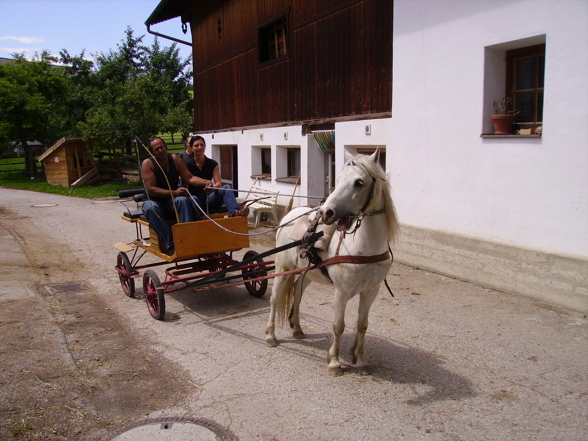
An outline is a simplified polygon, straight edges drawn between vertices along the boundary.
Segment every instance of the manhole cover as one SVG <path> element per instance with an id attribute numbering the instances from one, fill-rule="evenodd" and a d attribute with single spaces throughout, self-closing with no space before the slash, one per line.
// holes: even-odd
<path id="1" fill-rule="evenodd" d="M 70 293 L 84 291 L 89 289 L 87 285 L 82 282 L 77 283 L 71 283 L 54 285 L 46 286 L 49 291 L 55 292 L 66 293 Z"/>
<path id="2" fill-rule="evenodd" d="M 40 204 L 35 204 L 31 206 L 34 207 L 39 208 L 52 207 L 56 206 L 59 204 L 51 203 L 42 203 Z"/>
<path id="3" fill-rule="evenodd" d="M 141 421 L 125 427 L 106 437 L 101 441 L 173 441 L 177 440 L 188 441 L 237 441 L 237 439 L 228 431 L 217 424 L 209 420 L 198 418 L 160 418 Z"/>

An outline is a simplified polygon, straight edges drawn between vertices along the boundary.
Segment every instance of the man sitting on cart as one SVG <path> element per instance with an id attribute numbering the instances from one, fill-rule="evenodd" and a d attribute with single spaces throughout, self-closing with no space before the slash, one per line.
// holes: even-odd
<path id="1" fill-rule="evenodd" d="M 190 137 L 189 145 L 192 153 L 185 152 L 181 152 L 180 156 L 183 160 L 190 173 L 209 182 L 209 185 L 203 187 L 200 185 L 194 186 L 190 183 L 183 181 L 184 185 L 189 185 L 190 194 L 195 198 L 200 207 L 220 208 L 224 204 L 230 216 L 246 216 L 250 213 L 248 207 L 241 209 L 237 201 L 234 193 L 229 185 L 222 185 L 219 164 L 213 159 L 206 157 L 205 152 L 206 146 L 204 138 L 198 135 Z"/>
<path id="2" fill-rule="evenodd" d="M 193 175 L 189 171 L 181 158 L 174 154 L 168 153 L 165 141 L 158 136 L 150 140 L 149 146 L 152 156 L 144 160 L 142 164 L 142 175 L 147 194 L 147 198 L 142 207 L 146 218 L 159 237 L 162 251 L 170 255 L 174 254 L 173 238 L 171 227 L 166 223 L 166 219 L 175 218 L 176 214 L 174 203 L 176 208 L 179 222 L 190 222 L 201 219 L 200 214 L 195 208 L 189 198 L 188 190 L 184 187 L 179 186 L 180 178 L 192 187 L 202 189 L 209 185 L 209 181 Z"/>

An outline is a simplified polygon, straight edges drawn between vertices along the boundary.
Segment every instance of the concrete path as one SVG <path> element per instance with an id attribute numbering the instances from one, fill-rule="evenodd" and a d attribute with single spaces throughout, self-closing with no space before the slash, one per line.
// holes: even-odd
<path id="1" fill-rule="evenodd" d="M 132 242 L 135 228 L 119 219 L 124 207 L 113 201 L 94 201 L 0 189 L 0 302 L 4 305 L 25 300 L 31 293 L 25 280 L 38 277 L 38 261 L 27 264 L 44 247 L 48 274 L 54 257 L 72 267 L 65 283 L 85 282 L 129 332 L 138 336 L 150 356 L 169 360 L 179 369 L 181 385 L 191 392 L 175 405 L 156 409 L 141 418 L 169 416 L 209 418 L 233 433 L 240 440 L 286 441 L 291 440 L 588 440 L 588 319 L 580 314 L 398 264 L 393 265 L 387 278 L 396 296 L 392 298 L 383 287 L 371 310 L 366 346 L 373 373 L 366 377 L 356 375 L 350 366 L 342 377 L 334 378 L 327 374 L 326 353 L 331 337 L 331 288 L 312 284 L 302 301 L 302 324 L 308 339 L 294 341 L 287 329 L 277 329 L 281 345 L 271 349 L 264 343 L 264 329 L 268 316 L 270 291 L 261 300 L 249 296 L 243 286 L 200 293 L 184 290 L 166 296 L 168 314 L 163 322 L 152 320 L 142 299 L 124 297 L 114 269 L 116 258 L 115 242 Z M 342 342 L 343 356 L 348 362 L 357 305 L 355 299 L 348 306 L 347 329 Z M 268 240 L 253 239 L 251 247 L 259 252 L 268 248 Z M 76 261 L 85 263 L 83 272 L 76 271 Z M 40 208 L 37 204 L 57 204 Z"/>

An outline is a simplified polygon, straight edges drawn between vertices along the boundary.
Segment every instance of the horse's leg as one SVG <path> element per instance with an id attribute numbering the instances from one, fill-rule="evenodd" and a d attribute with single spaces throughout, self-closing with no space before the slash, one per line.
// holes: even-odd
<path id="1" fill-rule="evenodd" d="M 377 296 L 379 289 L 379 284 L 366 293 L 361 293 L 360 296 L 358 314 L 357 325 L 354 342 L 352 349 L 352 360 L 360 375 L 369 375 L 370 373 L 365 356 L 365 336 L 368 326 L 368 317 L 371 306 Z"/>
<path id="2" fill-rule="evenodd" d="M 290 326 L 293 330 L 293 338 L 298 339 L 302 339 L 306 337 L 300 325 L 300 304 L 303 292 L 308 286 L 312 282 L 303 274 L 297 278 L 294 288 L 294 297 L 289 317 Z"/>
<path id="3" fill-rule="evenodd" d="M 279 276 L 274 279 L 274 283 L 270 300 L 270 313 L 268 322 L 266 328 L 266 344 L 271 347 L 276 347 L 279 343 L 275 334 L 275 321 L 281 300 L 288 283 L 287 278 L 291 276 Z"/>
<path id="4" fill-rule="evenodd" d="M 328 369 L 329 374 L 336 376 L 344 375 L 343 374 L 339 357 L 340 338 L 344 331 L 345 327 L 345 320 L 344 322 L 346 305 L 349 299 L 345 296 L 337 289 L 336 289 L 333 303 L 334 313 L 332 344 L 328 352 L 328 356 L 327 360 L 329 364 Z"/>

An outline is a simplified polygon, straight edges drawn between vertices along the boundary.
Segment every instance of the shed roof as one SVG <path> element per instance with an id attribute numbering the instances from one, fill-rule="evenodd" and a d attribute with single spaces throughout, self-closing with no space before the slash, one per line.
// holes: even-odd
<path id="1" fill-rule="evenodd" d="M 63 137 L 60 139 L 51 147 L 38 157 L 38 161 L 40 162 L 43 160 L 63 145 L 68 142 L 79 142 L 84 140 L 81 138 L 69 138 Z"/>

